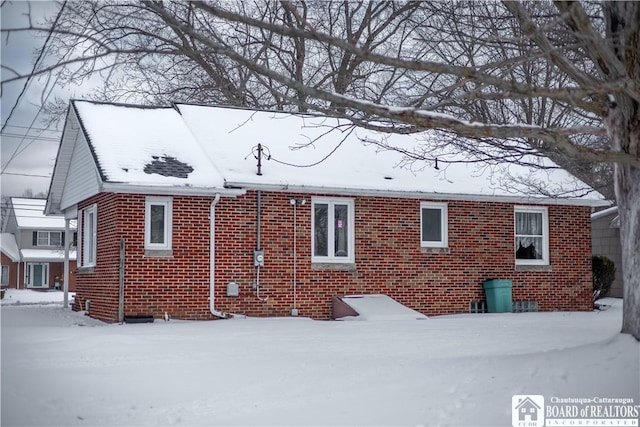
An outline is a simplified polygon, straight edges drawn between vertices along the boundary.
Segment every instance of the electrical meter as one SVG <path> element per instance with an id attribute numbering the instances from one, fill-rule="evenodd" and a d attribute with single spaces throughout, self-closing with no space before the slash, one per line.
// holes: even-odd
<path id="1" fill-rule="evenodd" d="M 255 250 L 254 253 L 254 266 L 264 266 L 264 250 Z"/>

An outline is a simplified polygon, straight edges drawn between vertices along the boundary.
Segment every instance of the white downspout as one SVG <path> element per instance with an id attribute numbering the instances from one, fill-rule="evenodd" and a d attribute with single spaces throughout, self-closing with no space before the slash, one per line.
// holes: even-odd
<path id="1" fill-rule="evenodd" d="M 70 219 L 65 218 L 64 252 L 63 289 L 64 294 L 63 301 L 63 308 L 69 308 L 69 282 L 70 278 L 69 251 L 71 237 L 70 228 Z"/>
<path id="2" fill-rule="evenodd" d="M 212 315 L 222 318 L 227 318 L 231 316 L 228 313 L 222 312 L 215 309 L 215 209 L 216 205 L 220 199 L 220 194 L 216 192 L 214 199 L 211 204 L 210 211 L 210 299 L 210 311 Z"/>

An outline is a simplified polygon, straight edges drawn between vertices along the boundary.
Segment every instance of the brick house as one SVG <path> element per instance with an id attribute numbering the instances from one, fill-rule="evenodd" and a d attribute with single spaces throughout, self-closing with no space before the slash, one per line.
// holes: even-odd
<path id="1" fill-rule="evenodd" d="M 3 222 L 2 245 L 2 286 L 13 288 L 27 288 L 39 290 L 50 289 L 62 289 L 63 285 L 65 226 L 64 218 L 59 217 L 45 216 L 44 211 L 46 200 L 42 199 L 13 197 L 9 199 L 9 205 L 7 214 Z M 75 221 L 70 229 L 71 242 L 70 261 L 70 268 L 75 270 L 75 251 L 73 247 L 73 238 L 75 231 Z M 75 291 L 75 277 L 71 275 L 69 281 L 69 290 Z"/>
<path id="2" fill-rule="evenodd" d="M 416 136 L 379 134 L 324 117 L 219 107 L 178 104 L 167 108 L 71 101 L 47 201 L 47 212 L 78 220 L 78 259 L 76 309 L 88 309 L 91 316 L 110 322 L 134 315 L 170 316 L 187 319 L 211 319 L 230 315 L 331 317 L 331 296 L 349 294 L 385 294 L 426 315 L 469 312 L 470 305 L 484 299 L 483 281 L 494 278 L 513 280 L 513 301 L 536 301 L 539 310 L 588 310 L 592 308 L 590 260 L 591 250 L 590 217 L 592 207 L 607 204 L 598 193 L 590 191 L 563 170 L 528 169 L 521 166 L 451 163 L 452 157 L 438 154 L 441 163 L 415 168 L 400 152 L 380 150 L 374 142 L 377 138 L 405 147 L 416 145 Z M 526 193 L 521 177 L 564 195 L 564 199 Z"/>

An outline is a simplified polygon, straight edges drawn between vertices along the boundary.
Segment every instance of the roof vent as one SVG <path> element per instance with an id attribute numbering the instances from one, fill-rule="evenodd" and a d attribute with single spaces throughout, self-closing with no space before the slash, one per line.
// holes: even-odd
<path id="1" fill-rule="evenodd" d="M 145 165 L 144 172 L 148 174 L 157 174 L 168 177 L 187 178 L 189 174 L 195 169 L 189 165 L 180 161 L 174 157 L 163 155 L 165 156 L 152 156 L 153 160 Z"/>

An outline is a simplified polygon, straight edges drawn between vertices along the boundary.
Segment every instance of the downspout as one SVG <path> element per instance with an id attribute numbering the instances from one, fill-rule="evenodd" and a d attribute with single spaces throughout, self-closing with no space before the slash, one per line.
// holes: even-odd
<path id="1" fill-rule="evenodd" d="M 19 258 L 16 264 L 16 285 L 16 289 L 21 289 L 19 288 L 20 282 L 20 270 L 21 258 L 20 260 L 21 255 L 19 252 Z"/>
<path id="2" fill-rule="evenodd" d="M 229 314 L 215 309 L 215 209 L 216 205 L 220 199 L 220 194 L 216 193 L 210 208 L 210 299 L 210 311 L 212 315 L 221 318 L 228 318 L 232 316 Z"/>
<path id="3" fill-rule="evenodd" d="M 261 213 L 262 205 L 261 190 L 257 190 L 257 197 L 256 226 L 256 251 L 261 251 Z M 256 282 L 255 286 L 256 290 L 256 296 L 259 301 L 266 302 L 268 299 L 268 297 L 264 297 L 264 298 L 260 296 L 260 271 L 261 265 L 257 262 L 255 266 L 256 270 Z"/>
<path id="4" fill-rule="evenodd" d="M 292 316 L 298 316 L 297 299 L 297 199 L 293 206 L 293 307 L 291 313 Z"/>
<path id="5" fill-rule="evenodd" d="M 63 308 L 68 308 L 69 304 L 69 284 L 70 276 L 69 253 L 69 249 L 71 237 L 70 228 L 70 219 L 65 218 L 64 245 L 64 253 L 63 276 L 63 290 L 64 294 L 63 299 Z"/>
<path id="6" fill-rule="evenodd" d="M 118 302 L 118 322 L 122 324 L 124 321 L 124 288 L 125 270 L 126 242 L 125 238 L 121 238 L 119 254 L 119 279 Z"/>

